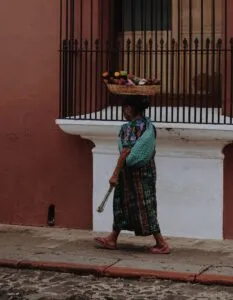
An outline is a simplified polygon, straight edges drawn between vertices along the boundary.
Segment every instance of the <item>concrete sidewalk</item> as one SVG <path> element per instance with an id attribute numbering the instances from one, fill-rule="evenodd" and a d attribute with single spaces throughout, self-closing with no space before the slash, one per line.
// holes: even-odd
<path id="1" fill-rule="evenodd" d="M 0 225 L 0 266 L 4 267 L 25 268 L 34 268 L 67 272 L 73 272 L 81 274 L 92 274 L 116 277 L 129 277 L 133 278 L 144 277 L 155 277 L 161 279 L 167 279 L 199 283 L 211 283 L 233 285 L 233 241 L 193 240 L 195 239 L 171 238 L 167 238 L 168 242 L 172 249 L 172 253 L 168 255 L 154 255 L 146 252 L 146 248 L 153 245 L 153 239 L 150 237 L 142 238 L 124 234 L 120 236 L 118 245 L 120 249 L 115 251 L 100 249 L 93 241 L 93 237 L 101 235 L 90 231 L 49 228 L 28 227 Z"/>

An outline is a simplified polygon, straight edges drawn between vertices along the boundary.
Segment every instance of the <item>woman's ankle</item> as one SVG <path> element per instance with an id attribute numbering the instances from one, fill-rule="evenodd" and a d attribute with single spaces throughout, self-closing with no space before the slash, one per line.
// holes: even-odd
<path id="1" fill-rule="evenodd" d="M 116 243 L 119 235 L 120 233 L 120 231 L 114 231 L 107 237 L 108 239 L 108 240 Z"/>
<path id="2" fill-rule="evenodd" d="M 164 247 L 169 245 L 167 243 L 161 234 L 160 233 L 157 233 L 153 234 L 153 235 L 156 242 L 156 245 L 159 247 Z"/>

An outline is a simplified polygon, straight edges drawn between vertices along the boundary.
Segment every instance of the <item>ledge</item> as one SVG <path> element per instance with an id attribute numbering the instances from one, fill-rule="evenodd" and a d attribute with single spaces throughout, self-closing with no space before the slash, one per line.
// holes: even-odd
<path id="1" fill-rule="evenodd" d="M 201 124 L 172 123 L 155 123 L 158 133 L 159 138 L 172 139 L 184 139 L 188 141 L 214 141 L 218 142 L 229 143 L 233 142 L 233 125 L 223 125 Z M 64 133 L 75 135 L 79 135 L 86 139 L 93 139 L 104 138 L 108 140 L 115 140 L 121 125 L 125 122 L 121 121 L 111 121 L 91 120 L 69 119 L 57 119 L 56 123 Z"/>

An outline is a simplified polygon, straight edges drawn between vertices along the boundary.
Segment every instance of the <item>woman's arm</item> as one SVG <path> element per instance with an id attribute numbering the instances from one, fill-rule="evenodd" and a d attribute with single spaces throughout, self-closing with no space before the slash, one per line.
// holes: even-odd
<path id="1" fill-rule="evenodd" d="M 130 152 L 130 149 L 128 148 L 124 148 L 121 153 L 118 159 L 117 164 L 114 171 L 112 176 L 111 177 L 109 181 L 110 185 L 115 186 L 117 185 L 118 181 L 119 174 L 123 167 L 124 167 L 125 161 Z"/>

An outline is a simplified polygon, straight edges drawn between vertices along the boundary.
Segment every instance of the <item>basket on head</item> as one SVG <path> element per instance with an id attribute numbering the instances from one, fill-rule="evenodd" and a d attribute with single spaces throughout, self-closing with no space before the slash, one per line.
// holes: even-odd
<path id="1" fill-rule="evenodd" d="M 158 85 L 140 85 L 142 86 L 136 85 L 129 85 L 131 86 L 123 85 L 111 84 L 107 84 L 107 87 L 110 92 L 111 93 L 121 95 L 136 95 L 149 96 L 153 96 L 159 93 L 160 91 L 160 86 Z"/>

